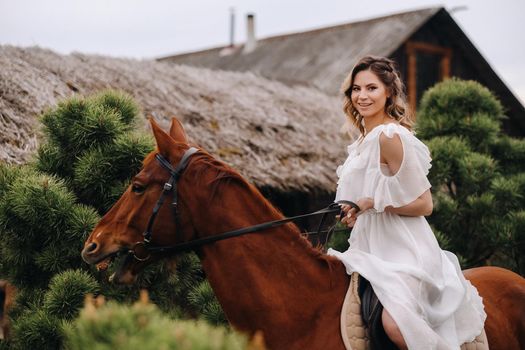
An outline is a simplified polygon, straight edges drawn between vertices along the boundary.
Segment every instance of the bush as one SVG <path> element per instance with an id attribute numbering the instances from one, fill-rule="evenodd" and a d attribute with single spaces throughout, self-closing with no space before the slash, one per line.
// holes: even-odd
<path id="1" fill-rule="evenodd" d="M 41 119 L 43 123 L 47 141 L 38 150 L 36 165 L 38 170 L 63 178 L 82 203 L 92 205 L 101 213 L 105 212 L 121 195 L 130 179 L 140 168 L 145 155 L 153 150 L 153 142 L 151 138 L 133 132 L 139 115 L 139 108 L 130 96 L 120 92 L 105 91 L 99 94 L 86 98 L 75 97 L 59 103 L 57 108 L 45 112 Z"/>
<path id="2" fill-rule="evenodd" d="M 221 325 L 227 324 L 226 318 L 221 308 L 218 303 L 214 293 L 210 285 L 207 280 L 202 282 L 195 288 L 191 290 L 188 296 L 188 299 L 192 307 L 199 311 L 208 322 L 214 325 Z"/>
<path id="3" fill-rule="evenodd" d="M 498 136 L 500 127 L 500 122 L 503 118 L 503 108 L 501 104 L 487 88 L 474 81 L 466 81 L 454 78 L 437 84 L 425 92 L 421 100 L 418 112 L 417 129 L 421 138 L 429 139 L 436 136 L 467 133 L 466 138 L 471 141 L 482 141 L 471 136 L 478 134 L 484 137 L 488 135 Z"/>
<path id="4" fill-rule="evenodd" d="M 506 172 L 506 174 L 518 174 L 523 171 L 523 164 L 525 164 L 525 140 L 512 138 L 505 135 L 502 135 L 495 143 L 491 145 L 491 152 L 494 158 L 498 160 L 501 166 Z"/>
<path id="5" fill-rule="evenodd" d="M 501 134 L 500 125 L 503 115 L 503 107 L 490 91 L 476 82 L 448 79 L 426 91 L 421 101 L 417 123 L 417 133 L 430 148 L 433 159 L 429 177 L 434 193 L 434 212 L 430 219 L 439 240 L 458 255 L 465 268 L 489 263 L 502 265 L 521 273 L 525 273 L 520 259 L 516 259 L 523 247 L 518 239 L 518 213 L 525 203 L 525 142 Z"/>
<path id="6" fill-rule="evenodd" d="M 350 229 L 341 223 L 337 222 L 334 231 L 327 241 L 326 245 L 326 249 L 331 248 L 342 252 L 346 251 L 349 247 L 349 233 L 351 233 Z"/>
<path id="7" fill-rule="evenodd" d="M 175 321 L 162 314 L 154 305 L 143 302 L 136 303 L 130 306 L 110 302 L 97 309 L 89 304 L 82 310 L 78 319 L 72 324 L 65 327 L 65 332 L 67 340 L 67 348 L 72 350 L 97 349 L 101 350 L 124 349 L 150 349 L 154 350 L 163 349 L 222 349 L 226 350 L 245 349 L 247 345 L 247 341 L 245 337 L 222 328 L 215 328 L 202 321 Z"/>
<path id="8" fill-rule="evenodd" d="M 25 312 L 13 323 L 14 337 L 13 345 L 14 349 L 27 350 L 27 349 L 52 350 L 60 349 L 62 345 L 63 337 L 62 329 L 63 325 L 61 320 L 57 317 L 50 315 L 43 310 L 35 310 L 37 311 Z"/>
<path id="9" fill-rule="evenodd" d="M 44 297 L 43 309 L 51 315 L 68 320 L 71 320 L 78 316 L 79 311 L 83 305 L 84 300 L 86 295 L 99 292 L 99 286 L 97 282 L 91 275 L 84 271 L 78 270 L 68 270 L 54 276 Z"/>
<path id="10" fill-rule="evenodd" d="M 79 267 L 81 263 L 79 255 L 83 242 L 100 218 L 93 209 L 75 203 L 75 197 L 67 188 L 62 180 L 27 169 L 23 170 L 12 168 L 9 185 L 5 187 L 4 193 L 0 200 L 0 260 L 1 274 L 9 279 L 18 287 L 42 288 L 46 286 L 53 275 L 66 269 Z"/>

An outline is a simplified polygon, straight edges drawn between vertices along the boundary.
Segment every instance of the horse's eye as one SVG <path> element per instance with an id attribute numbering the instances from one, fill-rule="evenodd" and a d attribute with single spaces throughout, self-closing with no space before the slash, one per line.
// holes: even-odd
<path id="1" fill-rule="evenodd" d="M 132 192 L 139 194 L 141 194 L 145 191 L 145 187 L 141 185 L 134 183 L 131 188 Z"/>

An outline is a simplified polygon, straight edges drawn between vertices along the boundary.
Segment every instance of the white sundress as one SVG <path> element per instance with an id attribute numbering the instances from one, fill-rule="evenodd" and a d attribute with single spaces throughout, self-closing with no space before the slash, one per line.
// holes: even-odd
<path id="1" fill-rule="evenodd" d="M 457 258 L 454 254 L 441 249 L 425 217 L 409 217 L 383 212 L 386 206 L 400 207 L 409 204 L 431 187 L 427 177 L 431 160 L 428 148 L 407 129 L 397 124 L 391 123 L 375 127 L 364 138 L 348 146 L 349 155 L 344 164 L 336 169 L 339 177 L 336 199 L 356 201 L 364 197 L 374 198 L 374 208 L 364 212 L 357 218 L 349 240 L 350 248 L 342 253 L 330 248 L 328 254 L 336 256 L 344 263 L 348 274 L 356 271 L 370 282 L 378 298 L 397 324 L 410 350 L 459 349 L 462 344 L 473 340 L 482 331 L 486 317 L 482 301 L 475 287 L 463 277 Z M 388 168 L 380 163 L 380 150 L 379 137 L 383 133 L 390 138 L 398 134 L 403 144 L 403 160 L 397 173 L 390 176 Z"/>

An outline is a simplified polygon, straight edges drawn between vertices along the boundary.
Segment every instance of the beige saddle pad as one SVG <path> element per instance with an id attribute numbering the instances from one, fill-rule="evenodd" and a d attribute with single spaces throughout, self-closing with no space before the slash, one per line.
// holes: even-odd
<path id="1" fill-rule="evenodd" d="M 341 332 L 343 341 L 347 350 L 369 350 L 370 348 L 368 333 L 361 316 L 361 302 L 358 293 L 358 273 L 354 272 L 351 276 L 351 282 L 344 301 L 341 314 Z M 484 330 L 473 342 L 462 344 L 461 350 L 489 350 L 488 341 Z"/>

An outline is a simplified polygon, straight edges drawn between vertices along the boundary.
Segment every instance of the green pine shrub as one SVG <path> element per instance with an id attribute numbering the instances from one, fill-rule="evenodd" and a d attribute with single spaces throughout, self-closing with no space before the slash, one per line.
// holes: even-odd
<path id="1" fill-rule="evenodd" d="M 206 280 L 201 282 L 197 287 L 191 290 L 188 296 L 188 300 L 191 306 L 200 312 L 207 321 L 214 325 L 227 324 L 227 320 L 222 310 L 217 301 L 214 293 L 208 281 Z"/>
<path id="2" fill-rule="evenodd" d="M 33 310 L 35 311 L 40 309 L 43 303 L 44 297 L 46 290 L 43 288 L 25 288 L 21 289 L 17 289 L 16 297 L 15 302 L 9 312 L 9 317 L 16 322 L 16 320 L 29 310 Z"/>
<path id="3" fill-rule="evenodd" d="M 140 302 L 130 306 L 110 302 L 97 309 L 88 305 L 82 310 L 78 319 L 73 323 L 64 327 L 67 344 L 66 348 L 72 350 L 97 349 L 101 350 L 124 349 L 150 349 L 154 350 L 165 349 L 222 349 L 227 350 L 246 349 L 248 342 L 244 336 L 230 331 L 225 328 L 216 328 L 203 321 L 194 321 L 172 320 L 156 308 L 153 304 Z"/>
<path id="4" fill-rule="evenodd" d="M 0 197 L 0 276 L 11 281 L 17 288 L 16 303 L 9 315 L 13 321 L 14 339 L 11 343 L 14 349 L 59 349 L 61 342 L 61 324 L 67 315 L 66 308 L 55 314 L 43 307 L 47 295 L 54 292 L 47 290 L 49 280 L 56 274 L 69 268 L 77 268 L 83 265 L 79 255 L 83 242 L 100 218 L 93 208 L 77 204 L 74 194 L 69 191 L 63 181 L 55 177 L 40 173 L 28 166 L 8 166 L 1 164 L 0 169 L 0 189 L 3 193 Z M 55 297 L 62 295 L 63 300 L 72 294 L 72 289 L 77 288 L 73 280 L 55 290 Z M 80 300 L 84 298 L 84 294 L 80 296 Z"/>
<path id="5" fill-rule="evenodd" d="M 187 253 L 178 257 L 176 261 L 176 273 L 172 274 L 170 277 L 169 283 L 177 288 L 176 293 L 179 295 L 188 294 L 189 291 L 204 280 L 205 276 L 201 268 L 198 256 L 194 253 Z"/>
<path id="6" fill-rule="evenodd" d="M 435 231 L 439 231 L 444 236 L 441 241 L 445 241 L 446 236 L 449 243 L 448 246 L 451 250 L 454 246 L 450 244 L 454 238 L 447 234 L 449 232 L 458 232 L 461 228 L 459 205 L 458 201 L 450 195 L 450 191 L 446 190 L 439 191 L 434 188 L 433 195 L 434 207 L 431 222 L 439 222 L 439 226 L 435 226 Z"/>
<path id="7" fill-rule="evenodd" d="M 151 140 L 147 137 L 132 133 L 126 133 L 115 138 L 113 143 L 109 145 L 93 147 L 85 151 L 82 156 L 75 165 L 73 182 L 74 189 L 78 195 L 84 202 L 92 205 L 96 204 L 104 209 L 109 209 L 122 194 L 128 185 L 131 177 L 138 172 L 141 166 L 144 156 L 152 150 Z"/>
<path id="8" fill-rule="evenodd" d="M 139 107 L 129 95 L 113 91 L 105 91 L 87 98 L 76 97 L 60 102 L 56 108 L 46 111 L 41 118 L 48 141 L 38 149 L 36 164 L 38 170 L 63 178 L 82 203 L 94 206 L 101 213 L 107 211 L 123 192 L 132 176 L 140 169 L 143 159 L 154 147 L 151 137 L 139 134 L 134 131 L 139 115 Z"/>
<path id="9" fill-rule="evenodd" d="M 525 140 L 521 139 L 517 139 L 504 135 L 502 135 L 495 143 L 491 145 L 491 153 L 498 161 L 503 169 L 505 169 L 506 174 L 520 174 L 523 170 L 523 165 L 525 162 Z"/>
<path id="10" fill-rule="evenodd" d="M 451 187 L 452 181 L 458 174 L 461 166 L 460 162 L 464 155 L 470 151 L 468 145 L 461 137 L 447 136 L 437 136 L 427 141 L 426 143 L 432 152 L 432 167 L 428 176 L 430 181 L 434 187 L 448 186 L 449 193 L 453 194 L 456 190 Z"/>
<path id="11" fill-rule="evenodd" d="M 349 247 L 349 236 L 351 233 L 350 229 L 345 225 L 339 222 L 337 222 L 334 231 L 327 241 L 326 245 L 326 249 L 332 248 L 341 252 L 346 251 Z"/>
<path id="12" fill-rule="evenodd" d="M 43 307 L 46 312 L 51 315 L 68 320 L 71 320 L 78 316 L 79 310 L 83 307 L 85 296 L 89 294 L 99 293 L 99 285 L 93 276 L 82 270 L 67 270 L 54 276 L 51 281 L 49 287 L 44 297 Z"/>
<path id="13" fill-rule="evenodd" d="M 467 133 L 467 139 L 476 143 L 481 141 L 468 136 L 472 132 L 479 134 L 480 130 L 484 130 L 483 136 L 499 134 L 500 122 L 503 118 L 503 108 L 501 104 L 487 88 L 474 81 L 468 81 L 452 78 L 437 84 L 425 92 L 421 100 L 417 120 L 419 137 L 426 139 L 437 136 Z"/>
<path id="14" fill-rule="evenodd" d="M 433 158 L 429 178 L 433 187 L 434 211 L 430 220 L 439 241 L 459 256 L 463 268 L 489 264 L 498 264 L 524 274 L 523 263 L 517 256 L 521 254 L 523 246 L 518 237 L 519 213 L 525 202 L 525 141 L 512 138 L 501 133 L 501 122 L 504 118 L 502 105 L 489 90 L 476 82 L 450 79 L 438 84 L 426 91 L 421 101 L 416 128 L 417 134 L 429 146 Z"/>
<path id="15" fill-rule="evenodd" d="M 0 258 L 2 270 L 0 273 L 11 281 L 18 287 L 42 288 L 46 286 L 53 275 L 68 268 L 75 268 L 81 265 L 79 254 L 84 240 L 100 218 L 93 209 L 77 204 L 74 196 L 67 188 L 62 180 L 26 168 L 15 170 L 10 182 L 0 200 Z"/>
<path id="16" fill-rule="evenodd" d="M 131 96 L 122 92 L 117 91 L 113 90 L 106 90 L 96 95 L 95 95 L 93 99 L 95 104 L 101 104 L 105 109 L 114 110 L 119 114 L 120 118 L 125 125 L 132 125 L 135 121 L 137 115 L 139 115 L 140 111 L 139 107 Z"/>
<path id="17" fill-rule="evenodd" d="M 35 349 L 44 350 L 56 350 L 61 348 L 63 340 L 63 323 L 58 317 L 51 315 L 43 310 L 27 310 L 13 322 L 13 328 L 14 335 L 12 344 L 14 349 L 19 350 Z"/>
<path id="18" fill-rule="evenodd" d="M 432 230 L 442 250 L 450 250 L 452 246 L 452 243 L 450 237 L 447 236 L 438 230 L 434 227 L 432 227 Z"/>
<path id="19" fill-rule="evenodd" d="M 9 189 L 10 186 L 17 177 L 23 172 L 28 171 L 25 167 L 20 167 L 22 166 L 8 164 L 0 161 L 0 198 L 3 198 L 5 194 Z"/>
<path id="20" fill-rule="evenodd" d="M 525 194 L 525 173 L 522 173 L 512 174 L 508 178 L 515 182 L 518 187 L 518 192 L 521 194 L 519 202 L 519 206 L 524 209 L 525 205 L 525 195 L 522 194 Z"/>
<path id="21" fill-rule="evenodd" d="M 506 228 L 504 239 L 505 239 L 504 246 L 508 248 L 508 253 L 505 255 L 510 258 L 517 268 L 517 270 L 522 272 L 525 271 L 525 210 L 516 210 L 511 212 L 507 216 L 507 220 L 508 224 Z"/>

